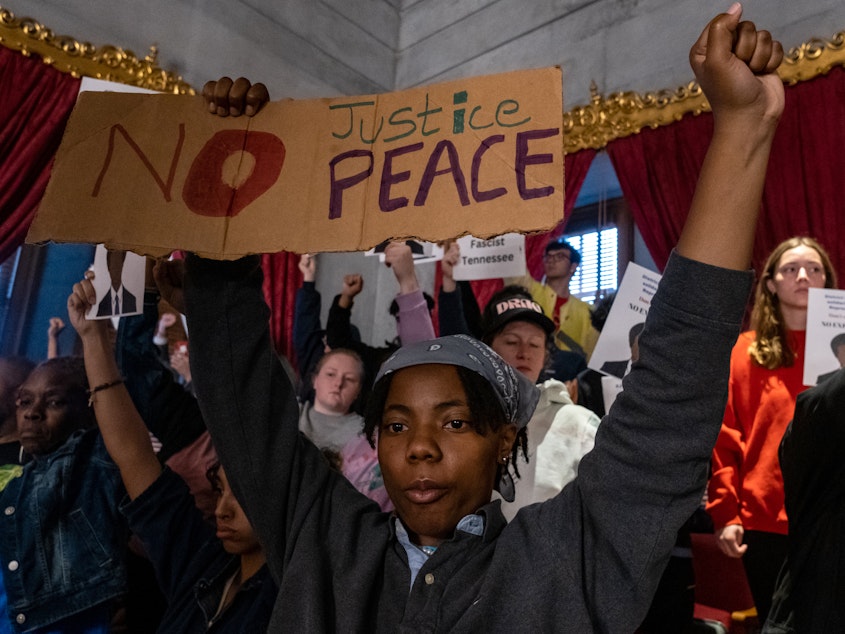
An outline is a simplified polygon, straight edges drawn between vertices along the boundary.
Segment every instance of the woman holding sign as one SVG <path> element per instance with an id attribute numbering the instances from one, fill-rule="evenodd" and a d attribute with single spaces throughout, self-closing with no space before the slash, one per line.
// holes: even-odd
<path id="1" fill-rule="evenodd" d="M 769 256 L 757 285 L 751 321 L 754 329 L 741 335 L 732 353 L 728 401 L 722 428 L 713 456 L 713 475 L 710 483 L 707 509 L 713 519 L 720 549 L 729 557 L 742 557 L 760 621 L 765 622 L 771 602 L 776 578 L 786 553 L 788 524 L 784 504 L 783 482 L 778 459 L 779 445 L 793 414 L 796 396 L 803 390 L 803 364 L 809 288 L 834 288 L 836 276 L 828 255 L 818 242 L 809 237 L 793 237 L 779 244 Z"/>
<path id="2" fill-rule="evenodd" d="M 195 383 L 206 420 L 232 484 L 265 549 L 268 564 L 280 587 L 270 631 L 422 631 L 465 632 L 492 631 L 633 631 L 642 620 L 673 545 L 676 532 L 698 504 L 724 407 L 729 353 L 737 334 L 751 280 L 747 270 L 769 150 L 783 102 L 783 85 L 773 72 L 782 58 L 782 47 L 749 22 L 740 22 L 738 3 L 707 26 L 691 52 L 691 61 L 716 115 L 714 134 L 687 224 L 653 301 L 640 342 L 640 361 L 627 378 L 626 388 L 599 430 L 594 450 L 582 460 L 577 479 L 551 500 L 523 509 L 509 525 L 491 495 L 505 473 L 516 435 L 531 415 L 537 389 L 479 341 L 459 336 L 419 343 L 399 350 L 380 370 L 366 422 L 376 437 L 385 485 L 395 505 L 395 514 L 383 514 L 328 467 L 317 450 L 298 435 L 296 396 L 272 349 L 257 256 L 230 263 L 188 257 L 186 295 Z M 246 81 L 207 85 L 210 108 L 228 113 L 260 108 L 261 99 Z"/>

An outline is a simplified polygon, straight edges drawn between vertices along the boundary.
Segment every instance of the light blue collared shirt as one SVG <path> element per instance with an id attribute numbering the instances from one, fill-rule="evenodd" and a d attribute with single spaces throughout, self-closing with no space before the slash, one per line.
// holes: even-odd
<path id="1" fill-rule="evenodd" d="M 407 531 L 397 516 L 394 520 L 396 537 L 405 550 L 407 555 L 411 575 L 409 593 L 421 568 L 430 556 L 419 547 L 411 542 Z M 484 520 L 483 516 L 476 514 L 470 514 L 463 517 L 457 524 L 456 529 L 472 535 L 479 536 L 483 534 L 484 526 Z"/>

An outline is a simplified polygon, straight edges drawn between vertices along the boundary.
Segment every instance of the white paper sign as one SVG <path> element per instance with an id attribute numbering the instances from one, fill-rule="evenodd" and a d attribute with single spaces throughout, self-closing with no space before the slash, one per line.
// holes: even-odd
<path id="1" fill-rule="evenodd" d="M 411 248 L 413 258 L 415 264 L 420 264 L 442 260 L 443 256 L 443 248 L 437 244 L 429 242 L 412 240 L 405 241 Z M 385 262 L 385 255 L 384 250 L 389 242 L 384 242 L 371 249 L 364 252 L 365 256 L 378 256 L 381 263 Z"/>
<path id="2" fill-rule="evenodd" d="M 158 91 L 130 85 L 87 77 L 83 77 L 80 86 L 80 92 L 116 92 L 133 93 L 156 94 Z"/>
<path id="3" fill-rule="evenodd" d="M 845 367 L 845 290 L 809 288 L 807 323 L 807 337 L 805 350 L 804 373 L 803 381 L 805 385 L 815 385 L 833 374 L 842 367 Z"/>
<path id="4" fill-rule="evenodd" d="M 632 262 L 629 263 L 613 304 L 587 367 L 621 379 L 629 371 L 632 358 L 636 351 L 635 345 L 650 307 L 650 303 L 662 276 Z"/>
<path id="5" fill-rule="evenodd" d="M 96 249 L 93 269 L 95 276 L 93 283 L 96 293 L 96 301 L 86 314 L 86 319 L 102 319 L 139 314 L 143 312 L 143 304 L 146 258 L 130 252 L 116 251 L 108 252 L 101 243 Z"/>
<path id="6" fill-rule="evenodd" d="M 525 250 L 525 238 L 523 234 L 510 233 L 486 240 L 481 240 L 471 236 L 465 236 L 457 240 L 460 250 L 460 257 L 457 264 L 453 268 L 453 275 L 455 280 L 476 280 L 496 278 L 520 277 L 525 275 L 526 271 Z"/>
<path id="7" fill-rule="evenodd" d="M 601 380 L 603 401 L 605 409 L 605 412 L 609 412 L 612 405 L 615 401 L 617 397 L 622 391 L 622 379 L 612 376 L 604 376 Z"/>

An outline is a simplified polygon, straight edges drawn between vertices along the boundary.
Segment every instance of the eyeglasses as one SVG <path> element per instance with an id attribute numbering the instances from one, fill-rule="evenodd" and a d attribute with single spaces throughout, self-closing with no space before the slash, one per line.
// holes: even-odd
<path id="1" fill-rule="evenodd" d="M 566 253 L 562 251 L 555 252 L 550 252 L 543 255 L 543 262 L 558 262 L 566 260 L 571 260 L 570 256 Z"/>
<path id="2" fill-rule="evenodd" d="M 788 264 L 777 269 L 777 273 L 786 278 L 797 278 L 801 270 L 804 270 L 807 278 L 826 277 L 825 270 L 821 265 L 813 264 L 806 265 L 794 264 Z"/>

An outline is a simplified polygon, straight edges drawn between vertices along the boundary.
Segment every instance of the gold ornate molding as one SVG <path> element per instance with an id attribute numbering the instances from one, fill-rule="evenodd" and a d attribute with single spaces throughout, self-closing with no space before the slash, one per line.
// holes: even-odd
<path id="1" fill-rule="evenodd" d="M 76 40 L 71 37 L 55 35 L 50 29 L 31 18 L 16 18 L 10 11 L 0 7 L 0 45 L 18 51 L 26 56 L 37 55 L 47 64 L 76 77 L 88 77 L 112 81 L 159 91 L 180 94 L 195 94 L 194 89 L 179 76 L 160 68 L 156 63 L 157 49 L 153 46 L 147 56 L 140 60 L 132 51 L 109 45 L 98 48 L 89 43 Z"/>
<path id="2" fill-rule="evenodd" d="M 589 105 L 576 107 L 563 114 L 564 151 L 570 153 L 585 149 L 602 149 L 612 140 L 632 135 L 647 127 L 654 128 L 670 124 L 691 112 L 696 115 L 709 110 L 709 105 L 697 83 L 692 82 L 677 89 L 646 93 L 642 95 L 633 91 L 614 93 L 606 97 L 599 93 L 595 84 L 591 84 L 591 101 Z M 845 66 L 845 30 L 828 39 L 814 38 L 788 52 L 777 73 L 788 86 L 825 74 L 837 66 Z"/>
<path id="3" fill-rule="evenodd" d="M 830 39 L 814 38 L 792 49 L 786 54 L 783 62 L 777 72 L 786 84 L 791 85 L 828 73 L 833 67 L 845 65 L 845 31 L 840 31 Z"/>
<path id="4" fill-rule="evenodd" d="M 68 36 L 58 36 L 32 18 L 17 18 L 9 11 L 0 7 L 0 44 L 28 56 L 34 54 L 40 56 L 44 62 L 76 77 L 88 76 L 165 92 L 195 94 L 194 89 L 179 76 L 158 67 L 156 63 L 157 49 L 153 46 L 146 57 L 139 59 L 133 52 L 113 46 L 94 47 L 91 43 L 80 42 Z M 654 128 L 670 124 L 690 113 L 699 114 L 710 109 L 706 99 L 695 81 L 679 88 L 641 94 L 633 91 L 601 95 L 593 82 L 590 105 L 576 107 L 563 113 L 564 149 L 568 153 L 588 148 L 601 149 L 613 140 L 635 134 L 647 127 Z M 829 72 L 834 66 L 845 66 L 845 31 L 840 31 L 830 39 L 814 38 L 792 49 L 787 53 L 778 73 L 786 84 L 793 85 Z"/>

